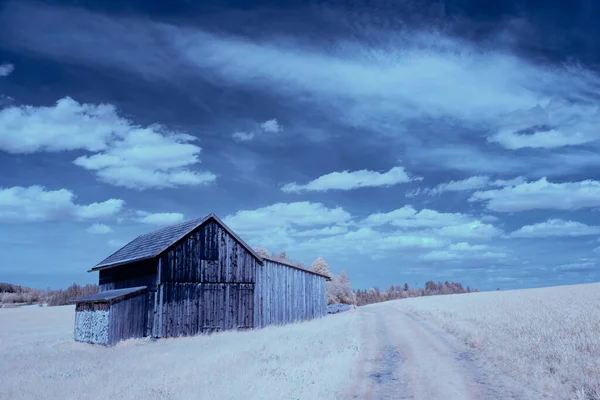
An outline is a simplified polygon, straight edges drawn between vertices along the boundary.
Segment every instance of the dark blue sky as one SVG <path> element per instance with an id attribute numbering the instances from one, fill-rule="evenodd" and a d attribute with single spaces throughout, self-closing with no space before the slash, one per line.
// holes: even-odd
<path id="1" fill-rule="evenodd" d="M 401 283 L 421 285 L 427 280 L 455 280 L 484 289 L 528 287 L 597 281 L 600 225 L 599 91 L 600 87 L 600 6 L 594 1 L 506 1 L 306 2 L 184 1 L 4 1 L 0 7 L 0 280 L 38 287 L 58 287 L 97 279 L 84 271 L 134 237 L 167 224 L 216 212 L 252 246 L 263 246 L 307 263 L 324 256 L 335 273 L 345 268 L 357 289 Z"/>

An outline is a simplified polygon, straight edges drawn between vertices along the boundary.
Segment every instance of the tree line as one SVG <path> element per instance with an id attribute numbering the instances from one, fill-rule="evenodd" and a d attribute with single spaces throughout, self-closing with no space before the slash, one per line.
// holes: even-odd
<path id="1" fill-rule="evenodd" d="M 465 289 L 461 282 L 440 282 L 436 283 L 430 280 L 425 283 L 425 288 L 410 288 L 408 284 L 392 286 L 383 291 L 375 287 L 365 290 L 355 290 L 356 300 L 356 305 L 358 306 L 391 300 L 413 297 L 440 295 L 457 294 L 475 292 L 480 291 L 476 288 L 472 290 L 468 285 Z"/>
<path id="2" fill-rule="evenodd" d="M 81 286 L 75 283 L 65 289 L 55 290 L 41 290 L 8 283 L 0 283 L 0 306 L 5 307 L 13 307 L 18 305 L 31 304 L 45 304 L 49 306 L 69 305 L 75 299 L 97 293 L 98 291 L 98 285 L 92 284 Z"/>

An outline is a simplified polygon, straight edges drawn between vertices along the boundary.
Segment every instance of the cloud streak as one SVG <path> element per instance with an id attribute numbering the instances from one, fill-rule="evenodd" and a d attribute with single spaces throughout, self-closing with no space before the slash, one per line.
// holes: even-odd
<path id="1" fill-rule="evenodd" d="M 331 190 L 351 190 L 368 187 L 387 187 L 412 181 L 421 178 L 414 178 L 409 176 L 403 167 L 394 167 L 388 171 L 383 173 L 364 169 L 355 171 L 332 172 L 319 177 L 305 184 L 289 183 L 283 186 L 281 190 L 287 193 L 298 193 L 306 191 L 310 191 L 325 192 Z"/>
<path id="2" fill-rule="evenodd" d="M 522 170 L 523 165 L 500 162 L 499 154 L 487 158 L 488 163 L 451 163 L 447 152 L 431 159 L 429 150 L 421 146 L 422 138 L 409 130 L 398 134 L 398 126 L 425 119 L 429 121 L 428 136 L 441 139 L 440 148 L 452 144 L 457 150 L 471 153 L 471 159 L 484 154 L 480 148 L 469 147 L 462 139 L 444 143 L 445 120 L 451 118 L 460 129 L 472 131 L 471 136 L 513 150 L 525 148 L 550 149 L 595 141 L 598 118 L 596 107 L 598 97 L 591 88 L 600 88 L 600 77 L 583 67 L 570 65 L 545 65 L 528 61 L 506 47 L 467 41 L 426 27 L 416 31 L 406 31 L 399 27 L 386 29 L 373 26 L 356 33 L 369 41 L 348 40 L 325 46 L 297 35 L 293 37 L 273 33 L 259 40 L 225 33 L 216 34 L 194 27 L 181 27 L 140 19 L 100 15 L 80 10 L 27 5 L 13 2 L 3 11 L 0 45 L 27 51 L 53 58 L 89 65 L 101 65 L 138 74 L 147 79 L 208 79 L 215 83 L 260 90 L 324 111 L 339 124 L 366 129 L 373 133 L 395 137 L 411 145 L 410 157 L 460 169 L 505 171 L 510 167 Z M 576 164 L 568 164 L 572 168 L 581 168 Z"/>

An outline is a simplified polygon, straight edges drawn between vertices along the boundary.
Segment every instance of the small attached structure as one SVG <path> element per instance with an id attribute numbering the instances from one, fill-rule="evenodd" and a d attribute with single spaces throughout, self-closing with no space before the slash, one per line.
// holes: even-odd
<path id="1" fill-rule="evenodd" d="M 78 299 L 76 305 L 75 332 L 75 340 L 85 342 L 107 345 L 111 345 L 121 340 L 144 336 L 144 319 L 136 316 L 145 315 L 146 295 L 146 286 L 125 289 L 109 290 Z"/>
<path id="2" fill-rule="evenodd" d="M 262 259 L 213 213 L 206 217 L 167 227 L 138 237 L 95 266 L 90 271 L 99 271 L 99 294 L 76 300 L 75 340 L 111 345 L 125 338 L 149 336 L 160 338 L 165 337 L 186 336 L 231 329 L 243 330 L 308 319 L 326 315 L 325 281 L 330 278 L 274 259 Z"/>

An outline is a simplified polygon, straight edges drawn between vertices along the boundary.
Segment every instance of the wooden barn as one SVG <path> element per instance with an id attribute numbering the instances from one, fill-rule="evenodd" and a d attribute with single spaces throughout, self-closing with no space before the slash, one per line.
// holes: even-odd
<path id="1" fill-rule="evenodd" d="M 188 221 L 139 236 L 95 266 L 88 272 L 99 271 L 99 293 L 76 300 L 75 340 L 110 345 L 127 338 L 149 336 L 158 338 L 194 335 L 232 329 L 243 330 L 316 318 L 326 314 L 325 282 L 329 277 L 300 268 L 272 258 L 261 258 L 213 213 L 204 218 Z"/>

